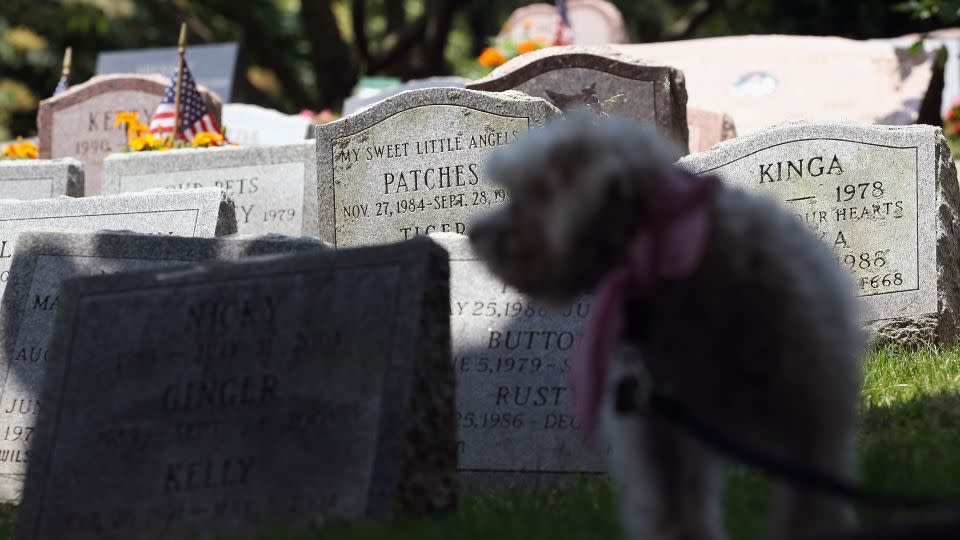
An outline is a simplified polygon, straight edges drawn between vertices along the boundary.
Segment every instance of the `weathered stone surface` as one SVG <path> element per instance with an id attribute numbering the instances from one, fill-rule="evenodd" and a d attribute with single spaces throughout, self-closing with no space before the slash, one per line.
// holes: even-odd
<path id="1" fill-rule="evenodd" d="M 837 253 L 838 263 L 850 270 L 863 306 L 862 319 L 879 340 L 912 344 L 929 341 L 950 345 L 956 342 L 960 320 L 960 248 L 956 231 L 960 197 L 953 161 L 940 129 L 923 125 L 896 127 L 849 124 L 796 122 L 781 125 L 719 144 L 708 152 L 688 156 L 678 163 L 695 174 L 716 173 L 732 185 L 776 199 L 819 234 Z"/>
<path id="2" fill-rule="evenodd" d="M 11 273 L 0 309 L 0 362 L 4 375 L 0 383 L 0 433 L 31 433 L 35 428 L 43 379 L 49 373 L 62 378 L 63 365 L 48 354 L 61 283 L 66 279 L 79 276 L 109 274 L 159 268 L 199 261 L 239 259 L 252 256 L 321 249 L 325 246 L 318 240 L 280 236 L 197 238 L 112 232 L 91 233 L 39 232 L 22 232 L 11 265 Z M 0 500 L 15 501 L 19 499 L 29 451 L 28 441 L 23 437 L 9 436 L 0 440 Z M 56 408 L 58 403 L 46 401 L 43 406 Z"/>
<path id="3" fill-rule="evenodd" d="M 169 77 L 141 75 L 105 75 L 93 77 L 88 81 L 71 87 L 66 91 L 40 102 L 37 120 L 40 158 L 52 158 L 73 157 L 83 162 L 85 175 L 85 196 L 101 194 L 101 172 L 102 160 L 111 152 L 122 150 L 126 143 L 126 135 L 122 129 L 114 125 L 114 115 L 118 112 L 130 111 L 138 113 L 142 122 L 148 124 L 169 82 Z M 219 123 L 221 108 L 220 99 L 200 85 L 199 90 L 204 96 L 208 108 Z"/>
<path id="4" fill-rule="evenodd" d="M 456 444 L 448 308 L 448 255 L 431 242 L 421 239 L 397 245 L 309 253 L 163 271 L 72 279 L 63 283 L 51 354 L 65 362 L 62 380 L 47 376 L 44 386 L 45 403 L 60 402 L 58 407 L 42 407 L 14 538 L 175 538 L 262 533 L 278 523 L 295 529 L 328 519 L 380 518 L 401 513 L 450 509 L 455 501 Z M 99 520 L 99 516 L 123 516 L 119 519 Z"/>
<path id="5" fill-rule="evenodd" d="M 83 166 L 79 161 L 72 159 L 61 159 L 59 160 L 0 160 L 0 199 L 34 200 L 61 196 L 80 197 L 83 192 L 84 179 Z"/>
<path id="6" fill-rule="evenodd" d="M 583 106 L 602 107 L 604 111 L 655 124 L 662 134 L 676 143 L 685 155 L 688 149 L 687 96 L 683 73 L 673 67 L 648 63 L 615 48 L 599 46 L 568 46 L 547 48 L 518 56 L 495 70 L 489 75 L 468 85 L 472 89 L 486 91 L 516 90 L 548 100 L 562 110 Z"/>
<path id="7" fill-rule="evenodd" d="M 316 127 L 319 181 L 320 238 L 330 241 L 339 247 L 392 242 L 434 232 L 465 232 L 470 218 L 506 201 L 506 193 L 485 177 L 481 167 L 484 158 L 498 147 L 515 143 L 529 131 L 560 113 L 546 101 L 516 92 L 493 94 L 462 89 L 431 88 L 405 92 L 380 102 L 356 114 Z"/>
<path id="8" fill-rule="evenodd" d="M 318 235 L 315 143 L 310 140 L 293 144 L 274 146 L 230 147 L 178 150 L 174 152 L 151 152 L 116 154 L 107 157 L 104 161 L 104 179 L 103 190 L 105 194 L 135 192 L 153 188 L 188 189 L 203 187 L 216 187 L 230 190 L 235 203 L 239 233 L 248 234 Z"/>
<path id="9" fill-rule="evenodd" d="M 618 43 L 626 43 L 627 39 L 622 15 L 619 10 L 613 3 L 603 0 L 569 0 L 567 3 L 568 15 L 573 32 L 574 45 L 588 45 Z M 515 40 L 540 39 L 550 43 L 555 39 L 557 14 L 555 5 L 546 3 L 534 3 L 516 9 L 507 20 L 500 33 L 501 36 L 507 36 Z"/>
<path id="10" fill-rule="evenodd" d="M 604 454 L 607 448 L 589 448 L 584 445 L 571 406 L 571 396 L 566 383 L 569 356 L 590 308 L 589 297 L 561 309 L 551 309 L 533 302 L 489 273 L 484 262 L 473 255 L 466 237 L 449 233 L 430 236 L 450 252 L 450 320 L 453 348 L 453 364 L 457 379 L 457 417 L 460 478 L 465 489 L 487 491 L 552 484 L 572 473 L 594 474 L 606 471 Z"/>
<path id="11" fill-rule="evenodd" d="M 28 201 L 0 200 L 0 295 L 10 278 L 10 265 L 19 233 L 28 230 L 46 229 L 77 231 L 122 230 L 154 234 L 208 237 L 236 233 L 236 220 L 233 202 L 225 190 L 207 188 L 192 190 L 157 190 L 143 193 L 83 198 L 62 198 Z"/>
<path id="12" fill-rule="evenodd" d="M 275 110 L 254 105 L 237 103 L 228 103 L 223 105 L 223 124 L 227 131 L 227 137 L 232 141 L 244 146 L 262 144 L 276 145 L 297 143 L 306 139 L 313 124 L 310 119 L 299 115 L 288 115 Z"/>
<path id="13" fill-rule="evenodd" d="M 688 105 L 687 110 L 687 117 L 689 133 L 689 144 L 691 152 L 702 152 L 723 141 L 736 137 L 736 129 L 732 118 L 728 114 L 711 111 Z"/>
<path id="14" fill-rule="evenodd" d="M 736 122 L 738 134 L 743 135 L 786 121 L 832 121 L 840 119 L 864 123 L 903 125 L 915 123 L 931 83 L 933 56 L 922 54 L 911 59 L 901 59 L 890 44 L 817 36 L 752 35 L 616 46 L 650 62 L 664 62 L 683 71 L 691 105 L 730 114 Z"/>
<path id="15" fill-rule="evenodd" d="M 471 81 L 462 77 L 431 77 L 429 78 L 409 80 L 400 85 L 382 90 L 371 95 L 362 96 L 352 96 L 345 99 L 343 107 L 343 114 L 346 115 L 352 114 L 372 104 L 405 91 L 427 88 L 442 88 L 446 87 L 463 88 Z"/>

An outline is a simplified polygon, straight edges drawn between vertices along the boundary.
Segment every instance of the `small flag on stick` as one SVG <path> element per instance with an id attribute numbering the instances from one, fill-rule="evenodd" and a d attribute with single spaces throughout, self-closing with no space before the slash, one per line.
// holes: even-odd
<path id="1" fill-rule="evenodd" d="M 72 55 L 72 47 L 66 47 L 62 66 L 61 77 L 52 94 L 55 96 L 65 91 L 69 88 L 69 77 L 71 69 Z"/>
<path id="2" fill-rule="evenodd" d="M 198 133 L 207 132 L 222 134 L 218 125 L 213 117 L 209 112 L 192 76 L 184 57 L 185 45 L 185 25 L 181 30 L 179 67 L 171 76 L 171 83 L 166 89 L 160 104 L 154 113 L 148 132 L 163 137 L 171 135 L 176 139 L 191 141 Z"/>
<path id="3" fill-rule="evenodd" d="M 570 45 L 574 43 L 574 35 L 569 16 L 566 0 L 556 0 L 556 24 L 554 38 L 554 45 Z"/>

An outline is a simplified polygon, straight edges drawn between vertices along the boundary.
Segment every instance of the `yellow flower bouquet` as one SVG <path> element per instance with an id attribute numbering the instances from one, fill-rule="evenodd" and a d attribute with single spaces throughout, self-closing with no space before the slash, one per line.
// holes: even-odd
<path id="1" fill-rule="evenodd" d="M 150 133 L 149 126 L 140 122 L 138 112 L 120 112 L 115 115 L 115 126 L 121 127 L 126 131 L 127 139 L 127 147 L 125 151 L 131 152 L 154 151 L 163 151 L 184 148 L 205 148 L 221 146 L 232 144 L 226 140 L 225 135 L 213 132 L 199 132 L 190 143 L 174 139 L 172 136 L 162 137 Z"/>
<path id="2" fill-rule="evenodd" d="M 16 142 L 11 143 L 5 146 L 0 154 L 0 159 L 38 159 L 38 149 L 36 144 L 31 141 L 24 141 L 22 137 L 18 137 Z"/>

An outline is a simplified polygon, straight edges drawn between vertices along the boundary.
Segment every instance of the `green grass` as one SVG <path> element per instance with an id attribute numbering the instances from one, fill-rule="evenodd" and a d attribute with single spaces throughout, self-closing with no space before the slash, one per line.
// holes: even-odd
<path id="1" fill-rule="evenodd" d="M 913 352 L 885 349 L 871 355 L 866 362 L 862 398 L 860 440 L 862 480 L 870 488 L 903 493 L 960 493 L 960 348 L 943 351 L 929 349 Z M 304 540 L 511 539 L 535 540 L 539 539 L 606 540 L 619 538 L 614 498 L 605 480 L 592 478 L 570 487 L 533 496 L 515 493 L 498 496 L 464 497 L 457 511 L 444 516 L 429 518 L 402 518 L 386 524 L 334 524 L 314 533 L 276 533 L 264 538 L 279 540 Z M 746 540 L 762 536 L 763 515 L 769 504 L 772 490 L 766 479 L 751 471 L 735 470 L 729 474 L 726 495 L 726 519 L 732 540 Z M 867 523 L 881 522 L 892 517 L 888 511 L 864 508 L 860 517 Z M 8 538 L 14 510 L 0 508 L 0 540 Z"/>

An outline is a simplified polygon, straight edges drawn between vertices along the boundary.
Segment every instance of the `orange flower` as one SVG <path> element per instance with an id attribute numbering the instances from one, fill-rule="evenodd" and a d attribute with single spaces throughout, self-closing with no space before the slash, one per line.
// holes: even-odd
<path id="1" fill-rule="evenodd" d="M 491 47 L 484 49 L 477 62 L 486 67 L 495 67 L 505 63 L 506 59 L 498 49 Z"/>
<path id="2" fill-rule="evenodd" d="M 521 54 L 528 53 L 543 47 L 542 41 L 535 39 L 530 39 L 523 41 L 519 42 L 516 47 L 518 53 Z"/>

